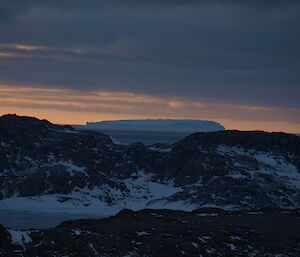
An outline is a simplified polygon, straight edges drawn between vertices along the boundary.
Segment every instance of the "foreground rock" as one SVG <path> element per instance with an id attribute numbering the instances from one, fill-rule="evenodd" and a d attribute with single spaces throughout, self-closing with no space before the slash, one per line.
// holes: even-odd
<path id="1" fill-rule="evenodd" d="M 283 210 L 245 211 L 228 212 L 216 209 L 202 209 L 191 212 L 164 210 L 152 210 L 148 209 L 137 212 L 126 210 L 121 211 L 118 215 L 109 218 L 96 220 L 78 220 L 65 222 L 55 228 L 30 232 L 23 232 L 24 240 L 18 243 L 11 243 L 8 231 L 0 227 L 0 233 L 7 236 L 0 238 L 0 256 L 15 256 L 30 257 L 34 256 L 47 257 L 60 257 L 64 256 L 85 257 L 99 256 L 112 257 L 161 257 L 170 256 L 174 257 L 181 256 L 191 257 L 200 256 L 209 256 L 213 257 L 220 256 L 300 256 L 300 237 L 299 233 L 300 227 L 300 212 L 296 210 Z M 6 244 L 9 239 L 10 243 Z"/>
<path id="2" fill-rule="evenodd" d="M 58 126 L 44 120 L 13 115 L 7 115 L 0 118 L 0 200 L 0 208 L 31 208 L 70 209 L 78 211 L 89 209 L 106 214 L 114 214 L 124 208 L 138 209 L 149 208 L 164 208 L 190 210 L 201 207 L 215 206 L 227 209 L 290 208 L 300 208 L 300 137 L 293 135 L 281 133 L 226 131 L 193 134 L 172 145 L 159 144 L 148 146 L 142 144 L 120 145 L 114 143 L 110 137 L 100 133 L 89 131 L 78 131 L 69 126 Z"/>

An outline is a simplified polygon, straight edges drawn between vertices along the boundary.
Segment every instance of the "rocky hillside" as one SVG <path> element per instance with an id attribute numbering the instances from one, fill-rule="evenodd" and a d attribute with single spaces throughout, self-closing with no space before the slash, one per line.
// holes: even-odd
<path id="1" fill-rule="evenodd" d="M 153 210 L 149 209 L 136 212 L 124 210 L 114 217 L 104 219 L 67 221 L 52 229 L 29 231 L 18 231 L 8 230 L 0 226 L 0 256 L 9 257 L 30 257 L 34 256 L 49 257 L 61 257 L 65 256 L 80 257 L 143 257 L 164 257 L 168 256 L 177 257 L 191 257 L 200 256 L 204 257 L 253 256 L 286 256 L 293 257 L 300 256 L 300 237 L 299 233 L 300 225 L 299 221 L 300 213 L 296 210 L 284 210 L 242 211 L 228 212 L 216 209 L 200 209 L 190 212 L 163 210 Z"/>
<path id="2" fill-rule="evenodd" d="M 101 133 L 89 131 L 78 131 L 69 126 L 61 126 L 52 124 L 47 121 L 13 115 L 8 115 L 0 117 L 0 208 L 74 208 L 95 210 L 103 213 L 112 214 L 124 208 L 141 209 L 146 207 L 191 210 L 201 207 L 218 207 L 226 209 L 291 208 L 300 208 L 300 137 L 293 135 L 281 133 L 226 131 L 195 133 L 172 145 L 159 144 L 148 146 L 142 144 L 120 145 L 114 143 L 111 138 Z"/>

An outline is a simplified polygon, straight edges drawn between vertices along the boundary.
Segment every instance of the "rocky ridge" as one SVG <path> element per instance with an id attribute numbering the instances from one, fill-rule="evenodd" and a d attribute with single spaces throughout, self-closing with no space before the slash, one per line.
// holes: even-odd
<path id="1" fill-rule="evenodd" d="M 15 201 L 24 201 L 24 205 L 40 204 L 44 201 L 46 206 L 49 201 L 55 202 L 58 209 L 64 206 L 80 208 L 91 208 L 112 214 L 124 208 L 140 209 L 147 208 L 164 208 L 190 210 L 201 207 L 218 207 L 226 209 L 291 208 L 300 208 L 300 138 L 294 135 L 282 133 L 270 133 L 259 131 L 224 131 L 195 133 L 172 145 L 156 144 L 149 147 L 139 143 L 128 145 L 115 144 L 109 136 L 93 131 L 78 131 L 69 126 L 54 125 L 47 121 L 13 115 L 0 116 L 0 199 L 4 206 L 16 206 Z"/>

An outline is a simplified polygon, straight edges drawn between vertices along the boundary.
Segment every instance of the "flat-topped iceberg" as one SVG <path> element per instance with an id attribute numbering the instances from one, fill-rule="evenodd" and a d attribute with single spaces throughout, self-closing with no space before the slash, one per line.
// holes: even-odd
<path id="1" fill-rule="evenodd" d="M 142 120 L 120 120 L 110 121 L 92 122 L 88 122 L 85 127 L 92 128 L 114 130 L 128 130 L 133 131 L 131 130 L 142 131 L 159 131 L 182 132 L 210 132 L 214 131 L 225 130 L 225 129 L 222 125 L 218 123 L 213 121 L 199 120 L 186 120 L 164 119 L 146 119 Z"/>

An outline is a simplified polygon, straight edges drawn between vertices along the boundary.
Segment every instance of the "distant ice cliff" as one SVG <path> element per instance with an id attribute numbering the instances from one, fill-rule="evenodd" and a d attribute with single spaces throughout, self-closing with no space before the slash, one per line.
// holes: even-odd
<path id="1" fill-rule="evenodd" d="M 163 119 L 147 119 L 143 120 L 120 120 L 112 121 L 92 122 L 88 122 L 85 127 L 92 128 L 102 129 L 117 130 L 122 130 L 151 131 L 155 131 L 190 132 L 210 132 L 214 131 L 225 130 L 225 129 L 222 125 L 218 123 L 213 121 L 199 120 L 185 120 Z"/>

